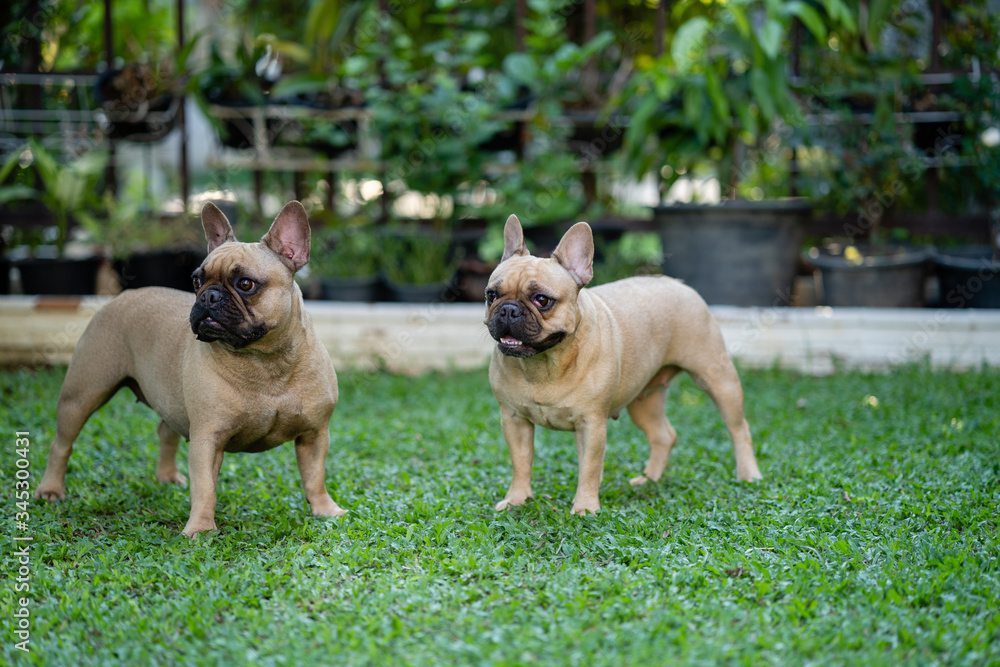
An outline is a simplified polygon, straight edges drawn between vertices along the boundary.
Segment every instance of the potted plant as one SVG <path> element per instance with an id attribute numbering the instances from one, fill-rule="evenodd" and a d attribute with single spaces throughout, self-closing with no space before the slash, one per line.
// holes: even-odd
<path id="1" fill-rule="evenodd" d="M 364 106 L 365 102 L 361 91 L 344 83 L 347 55 L 350 51 L 349 39 L 369 4 L 362 1 L 321 0 L 312 4 L 300 39 L 283 39 L 272 33 L 260 34 L 255 41 L 264 46 L 269 57 L 283 64 L 281 76 L 269 90 L 268 99 L 269 104 L 299 107 L 303 110 L 281 117 L 279 130 L 273 138 L 274 144 L 319 152 L 328 158 L 334 158 L 357 147 L 359 128 L 358 116 L 350 112 Z"/>
<path id="2" fill-rule="evenodd" d="M 829 30 L 853 31 L 856 27 L 850 12 L 841 0 L 824 1 L 822 10 L 808 3 L 754 1 L 737 3 L 678 3 L 669 18 L 678 28 L 669 35 L 663 56 L 640 55 L 636 59 L 636 71 L 622 93 L 613 100 L 608 110 L 632 116 L 623 138 L 622 156 L 628 171 L 638 179 L 650 175 L 658 182 L 662 201 L 677 182 L 711 178 L 718 186 L 721 204 L 684 203 L 654 207 L 654 217 L 663 239 L 664 273 L 688 281 L 708 302 L 736 305 L 775 305 L 790 302 L 790 287 L 797 268 L 804 223 L 811 209 L 801 200 L 763 201 L 764 197 L 791 195 L 788 182 L 753 184 L 750 178 L 767 163 L 789 149 L 790 127 L 804 123 L 790 80 L 788 55 L 793 22 L 799 20 L 818 45 L 827 45 Z"/>
<path id="3" fill-rule="evenodd" d="M 988 242 L 961 246 L 938 247 L 935 251 L 934 261 L 940 286 L 941 306 L 948 308 L 1000 308 L 1000 120 L 1000 86 L 992 72 L 1000 71 L 1000 16 L 977 3 L 952 3 L 950 20 L 946 25 L 944 36 L 949 45 L 944 64 L 962 71 L 948 95 L 952 107 L 963 115 L 962 154 L 971 157 L 972 166 L 958 171 L 958 178 L 953 179 L 964 206 L 971 200 L 986 212 Z"/>
<path id="4" fill-rule="evenodd" d="M 380 282 L 378 271 L 380 250 L 378 236 L 369 224 L 347 228 L 330 236 L 327 241 L 314 250 L 310 259 L 310 274 L 320 282 L 321 298 L 327 300 L 369 302 L 378 301 Z"/>
<path id="5" fill-rule="evenodd" d="M 384 234 L 381 240 L 381 269 L 391 297 L 396 301 L 413 302 L 454 301 L 458 295 L 454 284 L 456 272 L 461 260 L 452 243 L 450 237 L 439 230 L 429 230 L 406 224 Z"/>
<path id="6" fill-rule="evenodd" d="M 899 126 L 894 122 L 890 103 L 880 96 L 873 124 L 857 123 L 848 112 L 843 122 L 830 125 L 825 129 L 835 137 L 825 144 L 827 158 L 824 168 L 818 170 L 819 178 L 825 178 L 826 195 L 818 198 L 819 202 L 847 218 L 843 227 L 844 235 L 809 250 L 804 259 L 816 268 L 817 290 L 821 303 L 832 306 L 891 307 L 921 307 L 924 303 L 929 249 L 890 240 L 885 223 L 915 205 L 911 200 L 915 183 L 919 183 L 924 171 L 923 161 L 909 148 L 910 144 L 902 135 L 908 128 Z"/>
<path id="7" fill-rule="evenodd" d="M 17 151 L 17 159 L 9 161 L 0 175 L 0 182 L 4 182 L 16 166 L 23 172 L 15 178 L 20 178 L 22 186 L 16 193 L 19 199 L 31 199 L 41 203 L 51 215 L 54 223 L 43 236 L 50 244 L 33 245 L 15 264 L 20 273 L 22 292 L 30 294 L 92 294 L 95 290 L 98 271 L 103 259 L 87 252 L 80 256 L 70 256 L 67 249 L 71 226 L 78 216 L 96 204 L 97 185 L 103 176 L 107 158 L 106 152 L 95 150 L 82 154 L 65 163 L 61 162 L 35 139 L 30 139 L 25 151 Z"/>
<path id="8" fill-rule="evenodd" d="M 232 58 L 225 58 L 215 43 L 211 44 L 208 64 L 191 77 L 187 86 L 193 98 L 216 129 L 223 146 L 241 149 L 254 147 L 255 130 L 247 109 L 265 105 L 272 81 L 272 74 L 263 68 L 259 74 L 256 66 L 265 55 L 265 48 L 242 39 L 237 44 Z M 278 128 L 274 119 L 265 119 L 265 130 L 274 134 Z M 212 106 L 233 110 L 221 115 L 212 112 Z"/>
<path id="9" fill-rule="evenodd" d="M 98 124 L 108 137 L 146 143 L 160 141 L 173 129 L 182 99 L 175 90 L 176 86 L 169 73 L 163 70 L 157 70 L 147 63 L 132 63 L 120 68 L 108 69 L 99 75 L 94 87 L 96 100 L 99 105 L 97 116 Z"/>
<path id="10" fill-rule="evenodd" d="M 502 61 L 502 76 L 499 87 L 505 91 L 509 109 L 532 108 L 537 114 L 530 131 L 551 125 L 558 126 L 563 132 L 566 146 L 582 157 L 591 159 L 608 154 L 620 147 L 621 132 L 614 128 L 607 132 L 601 112 L 609 93 L 616 90 L 616 81 L 624 79 L 631 62 L 614 43 L 616 35 L 605 29 L 584 44 L 576 44 L 569 38 L 566 20 L 577 8 L 578 3 L 560 1 L 536 5 L 533 9 L 546 16 L 544 20 L 526 20 L 525 49 L 506 54 Z"/>
<path id="11" fill-rule="evenodd" d="M 107 256 L 112 259 L 121 289 L 131 289 L 150 286 L 161 286 L 188 291 L 192 291 L 191 274 L 201 263 L 206 255 L 189 220 L 184 215 L 166 215 L 159 213 L 159 204 L 147 194 L 148 188 L 145 177 L 141 172 L 134 171 L 129 173 L 127 180 L 116 196 L 105 191 L 102 208 L 98 214 L 89 211 L 78 214 L 80 224 L 87 232 L 91 242 L 103 248 Z"/>
<path id="12" fill-rule="evenodd" d="M 843 217 L 842 234 L 808 251 L 804 259 L 815 268 L 817 293 L 823 304 L 834 306 L 889 307 L 923 307 L 931 249 L 905 242 L 908 234 L 904 228 L 907 215 L 919 209 L 928 169 L 948 165 L 952 148 L 943 137 L 930 155 L 916 136 L 926 133 L 917 122 L 920 118 L 906 111 L 917 97 L 923 95 L 919 68 L 904 46 L 885 47 L 879 28 L 884 17 L 870 15 L 855 38 L 839 41 L 840 58 L 832 63 L 815 63 L 814 110 L 821 120 L 809 127 L 807 138 L 817 159 L 807 167 L 813 200 L 821 207 Z"/>
<path id="13" fill-rule="evenodd" d="M 0 210 L 6 210 L 13 205 L 34 199 L 36 192 L 34 188 L 23 182 L 17 182 L 14 174 L 22 155 L 22 151 L 14 151 L 0 168 Z M 10 290 L 10 271 L 12 263 L 7 251 L 12 244 L 15 234 L 14 228 L 5 226 L 0 230 L 4 234 L 0 238 L 0 247 L 3 251 L 0 255 L 0 294 L 8 294 Z M 18 174 L 20 180 L 24 180 L 24 174 Z"/>
<path id="14" fill-rule="evenodd" d="M 522 221 L 525 237 L 535 253 L 547 253 L 554 249 L 566 228 L 584 214 L 583 188 L 578 167 L 578 159 L 555 137 L 543 151 L 533 151 L 515 165 L 491 175 L 490 186 L 494 196 L 491 202 L 475 210 L 486 222 L 488 228 L 479 248 L 480 257 L 488 261 L 499 260 L 503 250 L 503 226 L 506 219 L 513 211 Z M 586 214 L 597 213 L 595 208 Z"/>

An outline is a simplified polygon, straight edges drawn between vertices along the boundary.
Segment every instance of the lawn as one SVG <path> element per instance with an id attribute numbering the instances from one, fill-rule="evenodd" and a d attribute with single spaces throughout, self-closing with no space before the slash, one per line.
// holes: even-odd
<path id="1" fill-rule="evenodd" d="M 16 559 L 9 557 L 0 611 L 5 627 L 0 664 L 503 665 L 743 664 L 748 665 L 1000 665 L 1000 561 L 998 555 L 1000 476 L 1000 369 L 949 375 L 915 366 L 882 376 L 848 372 L 820 379 L 779 371 L 742 371 L 763 484 L 736 483 L 730 442 L 712 403 L 685 377 L 672 387 L 668 410 L 680 437 L 664 481 L 635 491 L 627 482 L 646 462 L 642 436 L 625 416 L 611 426 L 600 515 L 585 519 L 568 515 L 577 473 L 572 434 L 538 431 L 533 502 L 508 514 L 491 510 L 509 483 L 510 465 L 485 371 L 408 377 L 343 373 L 327 468 L 330 493 L 350 514 L 330 522 L 309 517 L 291 447 L 225 458 L 219 484 L 218 532 L 192 542 L 178 535 L 188 515 L 188 490 L 155 483 L 155 417 L 124 391 L 87 423 L 70 462 L 67 502 L 30 504 L 30 655 L 14 649 Z M 9 515 L 0 550 L 14 552 L 14 431 L 29 430 L 32 486 L 41 478 L 63 369 L 0 373 L 2 423 L 7 430 L 2 466 Z"/>

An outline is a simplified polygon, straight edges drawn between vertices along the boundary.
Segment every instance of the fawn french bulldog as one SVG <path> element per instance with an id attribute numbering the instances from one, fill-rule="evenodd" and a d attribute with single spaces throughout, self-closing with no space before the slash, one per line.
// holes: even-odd
<path id="1" fill-rule="evenodd" d="M 714 400 L 732 437 L 739 481 L 760 479 L 749 428 L 744 416 L 742 386 L 726 350 L 721 332 L 702 297 L 681 282 L 667 277 L 636 277 L 586 289 L 593 276 L 593 236 L 587 223 L 578 223 L 568 230 L 549 259 L 529 255 L 518 219 L 511 215 L 504 229 L 505 247 L 502 260 L 490 278 L 486 292 L 486 326 L 496 343 L 489 370 L 491 387 L 501 409 L 501 427 L 512 457 L 513 479 L 497 510 L 524 503 L 532 495 L 531 478 L 535 426 L 575 432 L 580 473 L 571 511 L 576 514 L 599 511 L 599 488 L 603 472 L 608 419 L 625 409 L 650 442 L 650 457 L 642 475 L 630 481 L 634 486 L 661 478 L 677 436 L 665 414 L 666 387 L 683 370 Z"/>
<path id="2" fill-rule="evenodd" d="M 36 497 L 55 500 L 65 497 L 65 475 L 73 444 L 87 418 L 125 386 L 159 415 L 160 454 L 155 477 L 162 482 L 187 483 L 175 464 L 180 437 L 189 440 L 190 515 L 182 534 L 190 537 L 215 528 L 216 484 L 225 452 L 261 452 L 293 440 L 304 491 L 314 515 L 338 516 L 344 514 L 325 489 L 324 464 L 329 445 L 329 422 L 338 398 L 337 378 L 327 350 L 317 338 L 294 276 L 309 260 L 310 230 L 305 209 L 294 201 L 284 207 L 259 243 L 239 243 L 225 214 L 209 202 L 201 213 L 210 253 L 192 276 L 197 294 L 155 287 L 124 291 L 95 314 L 76 347 L 58 401 L 56 434 Z"/>

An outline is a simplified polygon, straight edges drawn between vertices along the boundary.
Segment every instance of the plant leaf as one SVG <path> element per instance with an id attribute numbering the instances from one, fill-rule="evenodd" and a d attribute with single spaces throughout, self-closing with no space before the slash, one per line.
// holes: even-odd
<path id="1" fill-rule="evenodd" d="M 682 74 L 688 72 L 700 55 L 704 52 L 711 25 L 708 19 L 703 16 L 698 16 L 689 20 L 679 27 L 674 35 L 671 45 L 671 56 L 675 65 Z"/>
<path id="2" fill-rule="evenodd" d="M 19 164 L 20 158 L 26 147 L 22 147 L 12 152 L 4 164 L 0 168 L 0 183 L 4 182 L 14 168 Z"/>
<path id="3" fill-rule="evenodd" d="M 711 101 L 715 117 L 726 127 L 731 121 L 731 112 L 729 102 L 725 95 L 720 81 L 714 69 L 710 67 L 705 71 L 706 79 L 706 88 Z"/>
<path id="4" fill-rule="evenodd" d="M 778 56 L 781 51 L 784 34 L 784 28 L 780 22 L 773 19 L 767 19 L 763 29 L 758 38 L 761 48 L 768 58 L 773 60 Z"/>
<path id="5" fill-rule="evenodd" d="M 505 73 L 517 82 L 530 86 L 537 81 L 538 67 L 534 59 L 530 54 L 524 53 L 510 53 L 504 58 L 502 67 Z"/>
<path id="6" fill-rule="evenodd" d="M 33 200 L 38 198 L 38 192 L 33 188 L 29 186 L 20 184 L 5 186 L 0 187 L 0 206 L 13 201 L 26 200 Z"/>
<path id="7" fill-rule="evenodd" d="M 827 14 L 834 21 L 843 25 L 846 30 L 853 34 L 857 32 L 857 23 L 851 10 L 847 4 L 841 0 L 823 0 L 823 4 Z"/>
<path id="8" fill-rule="evenodd" d="M 770 122 L 773 118 L 775 114 L 776 108 L 775 102 L 771 95 L 768 78 L 765 72 L 759 67 L 753 67 L 749 73 L 749 80 L 750 88 L 754 98 L 761 110 L 763 118 L 766 122 Z"/>
<path id="9" fill-rule="evenodd" d="M 304 93 L 318 92 L 326 89 L 329 84 L 329 76 L 324 74 L 301 73 L 284 77 L 277 82 L 271 90 L 271 97 L 278 98 L 293 96 Z"/>
<path id="10" fill-rule="evenodd" d="M 797 17 L 815 37 L 821 43 L 825 41 L 827 36 L 827 29 L 822 16 L 814 8 L 799 0 L 795 0 L 784 5 L 781 10 L 783 14 Z"/>

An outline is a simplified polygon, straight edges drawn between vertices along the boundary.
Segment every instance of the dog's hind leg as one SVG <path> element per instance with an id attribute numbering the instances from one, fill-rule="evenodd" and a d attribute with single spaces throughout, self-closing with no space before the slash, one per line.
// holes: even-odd
<path id="1" fill-rule="evenodd" d="M 157 427 L 157 431 L 160 441 L 159 458 L 156 471 L 156 478 L 159 483 L 174 483 L 186 485 L 187 481 L 183 474 L 177 469 L 176 456 L 181 436 L 164 422 L 162 420 Z"/>
<path id="2" fill-rule="evenodd" d="M 110 371 L 93 375 L 89 374 L 78 365 L 71 363 L 58 400 L 57 413 L 56 435 L 51 445 L 43 478 L 35 492 L 35 497 L 52 501 L 62 499 L 65 495 L 65 477 L 69 458 L 73 450 L 73 445 L 87 419 L 111 398 L 123 384 L 124 379 L 118 374 Z"/>
<path id="3" fill-rule="evenodd" d="M 669 383 L 681 370 L 678 366 L 668 365 L 661 369 L 632 403 L 628 405 L 627 409 L 632 420 L 644 433 L 650 446 L 650 456 L 643 474 L 630 480 L 631 485 L 636 486 L 660 479 L 666 467 L 671 452 L 678 436 L 665 415 L 665 404 Z"/>
<path id="4" fill-rule="evenodd" d="M 699 372 L 694 369 L 687 370 L 695 382 L 713 399 L 732 438 L 736 463 L 737 480 L 748 481 L 763 479 L 756 461 L 749 426 L 745 418 L 743 401 L 744 397 L 738 375 L 729 358 L 723 354 L 719 356 L 723 360 L 710 369 L 705 369 Z"/>
<path id="5" fill-rule="evenodd" d="M 643 474 L 630 480 L 631 485 L 636 486 L 660 479 L 667 465 L 670 454 L 677 438 L 677 434 L 665 414 L 666 386 L 660 386 L 634 400 L 627 408 L 629 414 L 632 420 L 645 434 L 650 446 L 650 455 Z"/>
<path id="6" fill-rule="evenodd" d="M 56 434 L 50 449 L 43 478 L 35 492 L 35 497 L 50 500 L 62 499 L 65 495 L 65 476 L 73 445 L 87 419 L 128 382 L 128 360 L 121 334 L 108 313 L 115 305 L 113 301 L 94 316 L 78 342 L 61 389 L 57 406 Z"/>

